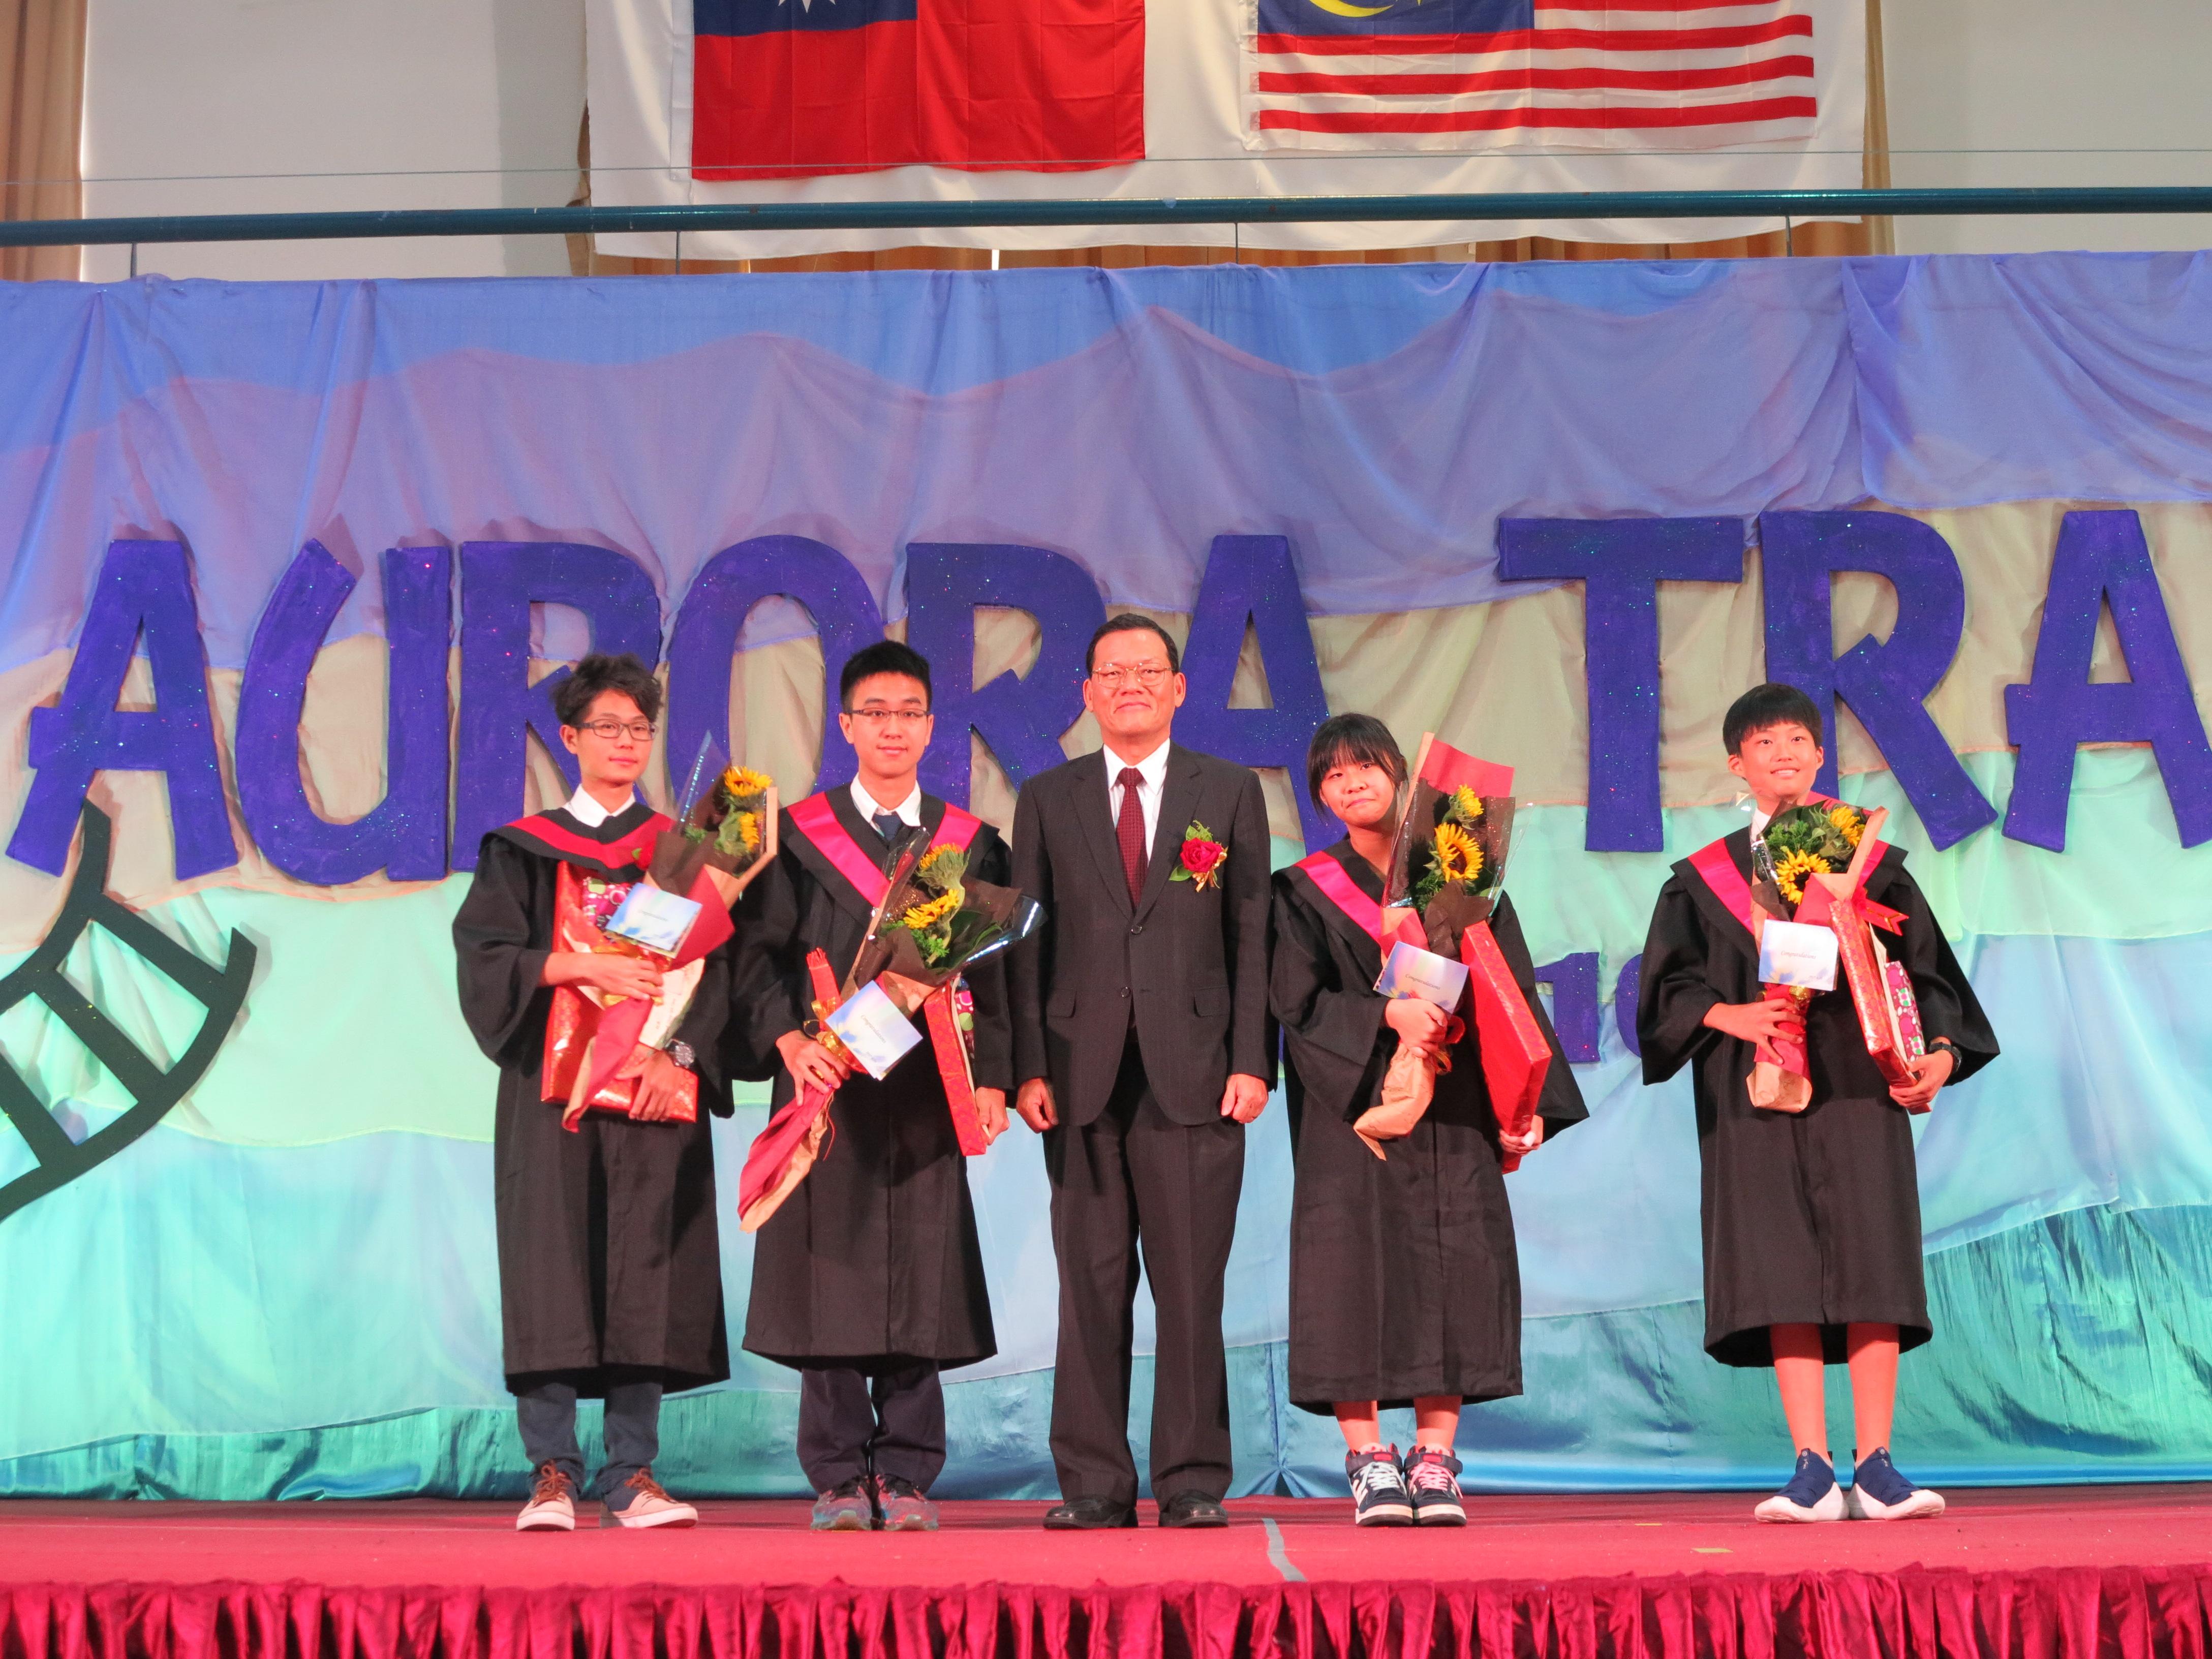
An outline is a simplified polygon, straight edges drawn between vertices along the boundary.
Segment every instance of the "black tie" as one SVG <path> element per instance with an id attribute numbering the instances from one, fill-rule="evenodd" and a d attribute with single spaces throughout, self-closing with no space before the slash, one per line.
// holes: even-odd
<path id="1" fill-rule="evenodd" d="M 895 843 L 902 829 L 902 821 L 898 812 L 889 811 L 879 811 L 872 815 L 872 823 L 888 847 Z"/>

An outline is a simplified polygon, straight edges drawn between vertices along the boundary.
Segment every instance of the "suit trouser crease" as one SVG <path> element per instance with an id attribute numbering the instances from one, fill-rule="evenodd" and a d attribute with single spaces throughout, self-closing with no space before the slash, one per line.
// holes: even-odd
<path id="1" fill-rule="evenodd" d="M 926 1493 L 933 1485 L 947 1459 L 945 1411 L 939 1369 L 933 1362 L 918 1361 L 896 1369 L 871 1371 L 858 1367 L 810 1368 L 801 1372 L 798 1453 L 801 1467 L 817 1492 L 826 1492 L 848 1480 L 870 1474 L 904 1479 Z"/>
<path id="2" fill-rule="evenodd" d="M 1221 1312 L 1243 1159 L 1243 1127 L 1227 1120 L 1187 1127 L 1167 1118 L 1146 1084 L 1133 1033 L 1111 1098 L 1095 1122 L 1049 1131 L 1047 1158 L 1061 1297 L 1050 1440 L 1063 1497 L 1134 1502 L 1138 1477 L 1127 1437 L 1134 1298 L 1140 1251 L 1158 1313 L 1150 1457 L 1152 1492 L 1163 1500 L 1188 1491 L 1221 1498 L 1231 1479 L 1231 1448 Z"/>
<path id="3" fill-rule="evenodd" d="M 658 1420 L 664 1385 L 653 1380 L 611 1383 L 606 1390 L 604 1419 L 605 1458 L 590 1490 L 593 1496 L 610 1503 L 633 1475 L 651 1466 L 658 1454 Z M 518 1425 L 532 1469 L 550 1463 L 568 1475 L 578 1492 L 585 1492 L 584 1462 L 577 1432 L 578 1389 L 573 1382 L 547 1379 L 517 1395 Z"/>

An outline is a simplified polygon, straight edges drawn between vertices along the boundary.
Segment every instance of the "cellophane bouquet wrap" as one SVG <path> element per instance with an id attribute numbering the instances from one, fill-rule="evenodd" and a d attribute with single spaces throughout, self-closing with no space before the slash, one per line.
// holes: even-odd
<path id="1" fill-rule="evenodd" d="M 911 834 L 912 856 L 901 858 L 877 921 L 855 961 L 854 982 L 876 981 L 909 1014 L 921 1014 L 964 1154 L 977 1156 L 988 1147 L 974 1095 L 972 1001 L 961 978 L 965 969 L 1027 938 L 1042 921 L 1042 908 L 1017 890 L 971 879 L 965 850 L 944 845 L 923 848 L 921 831 Z"/>
<path id="2" fill-rule="evenodd" d="M 1867 897 L 1864 881 L 1876 853 L 1887 809 L 1867 812 L 1843 802 L 1824 802 L 1793 809 L 1796 830 L 1776 849 L 1771 824 L 1767 839 L 1778 896 L 1794 907 L 1796 921 L 1829 927 L 1837 937 L 1838 969 L 1850 994 L 1865 1046 L 1887 1084 L 1899 1086 L 1913 1080 L 1913 1062 L 1925 1054 L 1919 1013 L 1907 969 L 1890 957 L 1875 929 L 1902 934 L 1903 915 Z M 1808 816 L 1817 813 L 1825 820 L 1833 837 L 1820 845 Z"/>
<path id="3" fill-rule="evenodd" d="M 1534 1118 L 1552 1058 L 1549 1046 L 1492 933 L 1488 921 L 1501 892 L 1514 817 L 1511 769 L 1467 755 L 1428 734 L 1421 744 L 1385 884 L 1384 912 L 1407 911 L 1414 920 L 1403 931 L 1438 955 L 1456 956 L 1469 969 L 1468 995 L 1486 1087 L 1502 1132 L 1525 1136 Z M 1382 1100 L 1354 1125 L 1380 1157 L 1379 1141 L 1408 1133 L 1433 1099 L 1434 1078 L 1450 1065 L 1449 1048 L 1419 1057 L 1401 1047 L 1385 1075 Z M 1505 1169 L 1517 1168 L 1518 1157 L 1508 1154 Z"/>
<path id="4" fill-rule="evenodd" d="M 586 1109 L 629 1113 L 635 1104 L 635 1079 L 608 1077 L 592 1088 L 588 1056 L 621 1044 L 609 1073 L 640 1047 L 659 1048 L 687 1012 L 703 970 L 702 951 L 679 966 L 673 957 L 605 932 L 606 927 L 634 885 L 562 862 L 556 880 L 554 949 L 575 952 L 624 955 L 654 963 L 664 969 L 660 1001 L 643 1006 L 642 1017 L 627 1039 L 604 1032 L 610 1012 L 622 1006 L 590 987 L 568 984 L 553 988 L 540 1078 L 543 1098 L 562 1104 L 564 1126 L 574 1131 Z M 679 1082 L 678 1120 L 696 1121 L 696 1079 L 687 1072 Z"/>
<path id="5" fill-rule="evenodd" d="M 704 744 L 678 801 L 678 825 L 657 842 L 649 876 L 655 884 L 673 893 L 692 893 L 702 874 L 721 896 L 726 908 L 736 902 L 750 875 L 775 854 L 777 817 L 775 785 L 768 775 L 742 766 L 721 764 L 709 741 Z"/>

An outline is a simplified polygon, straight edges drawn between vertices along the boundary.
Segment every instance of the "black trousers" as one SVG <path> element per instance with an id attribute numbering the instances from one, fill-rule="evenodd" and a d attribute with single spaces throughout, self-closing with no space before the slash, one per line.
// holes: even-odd
<path id="1" fill-rule="evenodd" d="M 797 1449 L 803 1470 L 818 1493 L 864 1474 L 902 1478 L 926 1492 L 940 1474 L 946 1458 L 945 1411 L 939 1368 L 933 1361 L 911 1361 L 802 1370 Z"/>
<path id="2" fill-rule="evenodd" d="M 664 1385 L 656 1380 L 611 1382 L 605 1391 L 604 1431 L 606 1455 L 591 1492 L 613 1509 L 625 1509 L 635 1494 L 623 1489 L 631 1476 L 651 1465 L 658 1452 L 658 1421 Z M 541 1377 L 517 1394 L 518 1425 L 532 1471 L 551 1462 L 566 1473 L 580 1494 L 585 1492 L 583 1460 L 576 1431 L 579 1390 L 574 1382 L 556 1377 Z"/>
<path id="3" fill-rule="evenodd" d="M 1187 1492 L 1223 1498 L 1231 1479 L 1231 1448 L 1222 1322 L 1224 1273 L 1233 1238 L 1244 1160 L 1243 1127 L 1225 1118 L 1194 1127 L 1175 1123 L 1162 1112 L 1147 1084 L 1133 1031 L 1108 1105 L 1091 1124 L 1050 1129 L 1043 1139 L 1060 1284 L 1059 1333 L 1049 1438 L 1063 1498 L 1134 1502 L 1139 1481 L 1127 1432 L 1139 1248 L 1157 1310 L 1157 1351 L 1150 1449 L 1152 1492 L 1162 1502 Z"/>

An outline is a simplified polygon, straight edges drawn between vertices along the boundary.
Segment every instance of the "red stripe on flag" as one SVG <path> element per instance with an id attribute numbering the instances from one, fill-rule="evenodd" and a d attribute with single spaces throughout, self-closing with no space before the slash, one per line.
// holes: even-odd
<path id="1" fill-rule="evenodd" d="M 1540 17 L 1547 12 L 1583 12 L 1600 10 L 1610 12 L 1643 12 L 1686 15 L 1711 11 L 1754 9 L 1761 0 L 1534 0 L 1534 14 Z"/>
<path id="2" fill-rule="evenodd" d="M 1523 68 L 1454 75 L 1415 73 L 1377 75 L 1263 71 L 1257 76 L 1257 90 L 1263 94 L 1328 94 L 1347 95 L 1430 95 L 1517 89 L 1649 89 L 1660 91 L 1741 85 L 1771 80 L 1813 76 L 1814 59 L 1804 56 L 1790 56 L 1743 64 L 1665 71 L 1623 70 L 1607 68 L 1559 69 Z"/>
<path id="3" fill-rule="evenodd" d="M 1427 35 L 1303 35 L 1265 33 L 1255 37 L 1255 49 L 1262 55 L 1288 53 L 1317 56 L 1474 54 L 1531 50 L 1584 50 L 1617 52 L 1707 50 L 1757 44 L 1796 36 L 1812 37 L 1812 21 L 1808 16 L 1793 15 L 1759 24 L 1674 30 L 1604 30 L 1553 28 Z"/>
<path id="4" fill-rule="evenodd" d="M 1536 108 L 1435 112 L 1316 112 L 1291 110 L 1265 110 L 1258 115 L 1261 128 L 1342 133 L 1472 131 L 1523 127 L 1607 129 L 1667 128 L 1723 125 L 1817 115 L 1816 100 L 1810 97 L 1788 97 L 1674 109 L 1614 108 L 1591 109 Z"/>
<path id="5" fill-rule="evenodd" d="M 1144 158 L 1144 0 L 970 0 L 963 6 L 923 6 L 920 20 L 830 30 L 779 30 L 752 36 L 695 36 L 692 171 L 700 179 L 733 179 L 855 172 L 926 163 L 967 170 L 1065 171 L 1115 166 Z"/>

